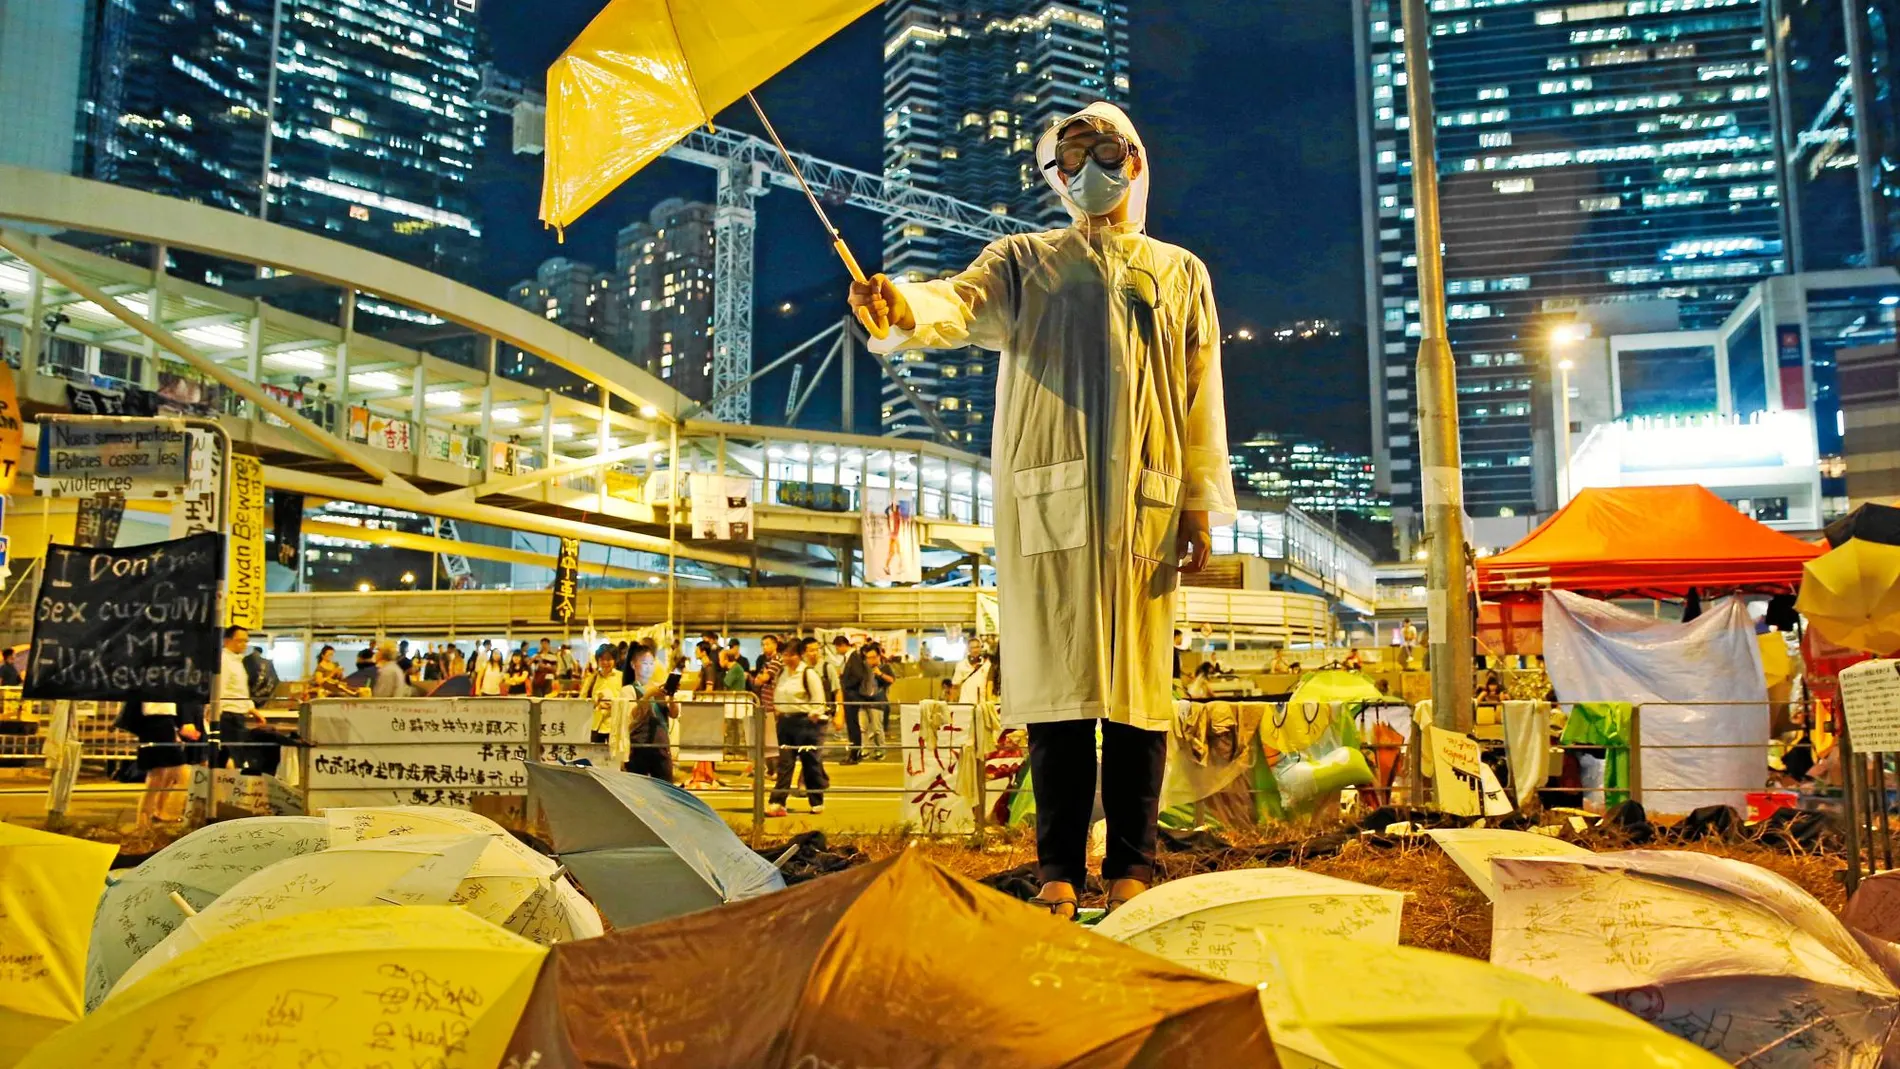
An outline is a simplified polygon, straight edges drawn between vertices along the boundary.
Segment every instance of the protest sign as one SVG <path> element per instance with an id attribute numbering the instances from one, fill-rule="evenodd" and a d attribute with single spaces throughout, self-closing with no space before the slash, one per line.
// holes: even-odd
<path id="1" fill-rule="evenodd" d="M 1838 681 L 1852 749 L 1857 753 L 1883 753 L 1900 752 L 1900 660 L 1874 660 L 1853 665 L 1839 672 Z"/>
<path id="2" fill-rule="evenodd" d="M 23 693 L 26 698 L 203 702 L 209 701 L 212 679 L 219 666 L 219 630 L 213 613 L 224 559 L 223 537 L 211 533 L 126 549 L 90 549 L 50 545 L 35 605 L 31 655 Z"/>

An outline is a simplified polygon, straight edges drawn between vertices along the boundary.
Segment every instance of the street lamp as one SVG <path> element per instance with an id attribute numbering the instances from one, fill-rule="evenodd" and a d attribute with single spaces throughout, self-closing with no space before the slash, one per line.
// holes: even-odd
<path id="1" fill-rule="evenodd" d="M 1559 508 L 1568 503 L 1573 494 L 1572 485 L 1570 383 L 1570 373 L 1576 365 L 1570 357 L 1561 357 L 1557 364 L 1560 375 L 1560 416 L 1561 424 L 1559 437 L 1560 463 L 1558 474 Z M 1563 324 L 1553 329 L 1551 335 L 1553 349 L 1570 346 L 1582 341 L 1587 335 L 1585 329 L 1575 324 Z"/>

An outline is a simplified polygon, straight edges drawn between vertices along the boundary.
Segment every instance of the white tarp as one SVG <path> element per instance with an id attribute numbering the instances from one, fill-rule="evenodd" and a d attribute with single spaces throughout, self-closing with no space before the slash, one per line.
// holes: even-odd
<path id="1" fill-rule="evenodd" d="M 1683 814 L 1702 806 L 1721 804 L 1744 810 L 1746 790 L 1758 789 L 1765 779 L 1770 722 L 1759 647 L 1744 604 L 1733 598 L 1718 600 L 1698 619 L 1685 623 L 1655 619 L 1566 591 L 1546 591 L 1544 605 L 1544 639 L 1547 670 L 1559 702 L 1622 701 L 1641 704 L 1639 737 L 1641 801 L 1654 813 Z M 1762 704 L 1661 704 L 1665 702 Z"/>

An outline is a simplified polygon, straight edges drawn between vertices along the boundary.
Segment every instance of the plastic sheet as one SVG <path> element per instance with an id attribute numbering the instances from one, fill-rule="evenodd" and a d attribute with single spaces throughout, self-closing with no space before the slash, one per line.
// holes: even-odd
<path id="1" fill-rule="evenodd" d="M 1641 800 L 1652 812 L 1682 814 L 1706 805 L 1745 806 L 1745 793 L 1764 783 L 1770 725 L 1760 651 L 1743 603 L 1723 598 L 1693 622 L 1681 623 L 1656 619 L 1565 591 L 1546 591 L 1544 609 L 1546 656 L 1549 675 L 1560 703 L 1611 700 L 1640 703 L 1639 751 Z"/>

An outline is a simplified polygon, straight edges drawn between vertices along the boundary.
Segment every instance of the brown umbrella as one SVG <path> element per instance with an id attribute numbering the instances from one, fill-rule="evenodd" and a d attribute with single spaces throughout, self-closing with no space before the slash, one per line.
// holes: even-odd
<path id="1" fill-rule="evenodd" d="M 1254 989 L 1198 974 L 1088 932 L 951 873 L 913 853 L 744 902 L 552 948 L 511 1044 L 507 1064 L 559 1069 L 876 1066 L 902 1067 L 1170 1067 L 1278 1066 Z"/>

